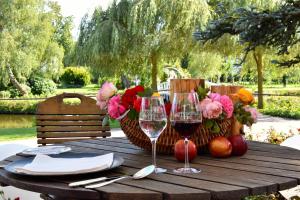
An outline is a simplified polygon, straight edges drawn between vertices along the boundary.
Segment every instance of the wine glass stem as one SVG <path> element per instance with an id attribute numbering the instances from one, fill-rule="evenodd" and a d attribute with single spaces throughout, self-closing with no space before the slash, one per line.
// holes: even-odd
<path id="1" fill-rule="evenodd" d="M 184 142 L 185 144 L 185 166 L 183 167 L 187 168 L 191 167 L 189 165 L 188 150 L 188 145 L 189 141 L 188 138 L 185 138 Z"/>
<path id="2" fill-rule="evenodd" d="M 157 139 L 151 139 L 152 147 L 152 154 L 153 164 L 156 168 L 156 143 Z"/>

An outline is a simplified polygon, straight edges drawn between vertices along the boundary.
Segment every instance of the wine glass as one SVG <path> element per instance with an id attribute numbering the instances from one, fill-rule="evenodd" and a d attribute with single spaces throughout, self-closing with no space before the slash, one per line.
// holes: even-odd
<path id="1" fill-rule="evenodd" d="M 178 132 L 180 136 L 184 138 L 185 148 L 185 164 L 183 168 L 179 168 L 174 170 L 174 172 L 179 173 L 197 173 L 201 172 L 201 170 L 189 167 L 188 149 L 188 145 L 189 139 L 195 131 L 199 126 L 202 120 L 202 116 L 200 111 L 198 95 L 194 92 L 190 93 L 174 93 L 174 97 L 173 99 L 170 117 L 171 126 Z"/>
<path id="2" fill-rule="evenodd" d="M 143 132 L 150 138 L 152 145 L 152 154 L 153 164 L 155 167 L 155 173 L 163 173 L 167 171 L 167 170 L 162 168 L 158 168 L 156 164 L 156 143 L 158 138 L 165 128 L 166 128 L 167 124 L 167 120 L 166 113 L 163 100 L 161 97 L 142 97 L 141 108 L 139 115 L 139 124 Z"/>

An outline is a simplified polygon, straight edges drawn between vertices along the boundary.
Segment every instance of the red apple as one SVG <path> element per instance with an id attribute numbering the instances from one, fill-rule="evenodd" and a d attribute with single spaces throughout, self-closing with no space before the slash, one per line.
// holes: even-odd
<path id="1" fill-rule="evenodd" d="M 240 156 L 245 154 L 247 152 L 248 146 L 246 141 L 245 140 L 242 135 L 233 135 L 229 137 L 228 138 L 232 145 L 232 155 Z"/>
<path id="2" fill-rule="evenodd" d="M 183 162 L 185 161 L 185 147 L 184 140 L 178 140 L 175 145 L 174 152 L 175 156 L 178 161 Z M 194 142 L 190 141 L 189 140 L 188 147 L 188 155 L 189 161 L 191 161 L 196 157 L 197 153 L 197 148 Z"/>
<path id="3" fill-rule="evenodd" d="M 230 142 L 227 138 L 222 136 L 218 136 L 210 141 L 209 146 L 209 150 L 212 156 L 215 157 L 227 157 L 231 155 L 232 150 L 232 146 Z"/>

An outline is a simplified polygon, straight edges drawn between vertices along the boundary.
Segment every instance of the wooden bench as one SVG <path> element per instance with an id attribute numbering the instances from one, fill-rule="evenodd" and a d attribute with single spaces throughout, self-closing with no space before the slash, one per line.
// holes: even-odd
<path id="1" fill-rule="evenodd" d="M 63 93 L 63 94 L 52 97 L 38 104 L 36 117 L 37 133 L 37 143 L 42 145 L 59 143 L 78 140 L 95 138 L 100 137 L 104 137 L 111 136 L 110 130 L 110 126 L 102 126 L 102 121 L 106 115 L 106 111 L 100 109 L 96 104 L 96 100 L 92 98 L 79 94 L 75 93 Z M 76 98 L 80 100 L 80 104 L 68 104 L 63 101 L 68 98 Z"/>

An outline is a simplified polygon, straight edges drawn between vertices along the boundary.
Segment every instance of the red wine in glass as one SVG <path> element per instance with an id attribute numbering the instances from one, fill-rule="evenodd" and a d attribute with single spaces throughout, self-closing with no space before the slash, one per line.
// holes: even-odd
<path id="1" fill-rule="evenodd" d="M 185 146 L 185 164 L 183 168 L 179 168 L 174 170 L 175 173 L 197 173 L 201 172 L 201 170 L 193 168 L 189 166 L 188 151 L 188 147 L 189 139 L 198 128 L 202 120 L 201 111 L 199 107 L 199 101 L 198 96 L 194 91 L 189 93 L 174 93 L 174 96 L 170 115 L 170 119 L 171 125 L 178 134 L 186 140 L 184 140 Z"/>
<path id="2" fill-rule="evenodd" d="M 190 138 L 195 131 L 200 125 L 201 122 L 199 121 L 172 121 L 171 124 L 172 126 L 179 135 L 184 138 Z"/>

